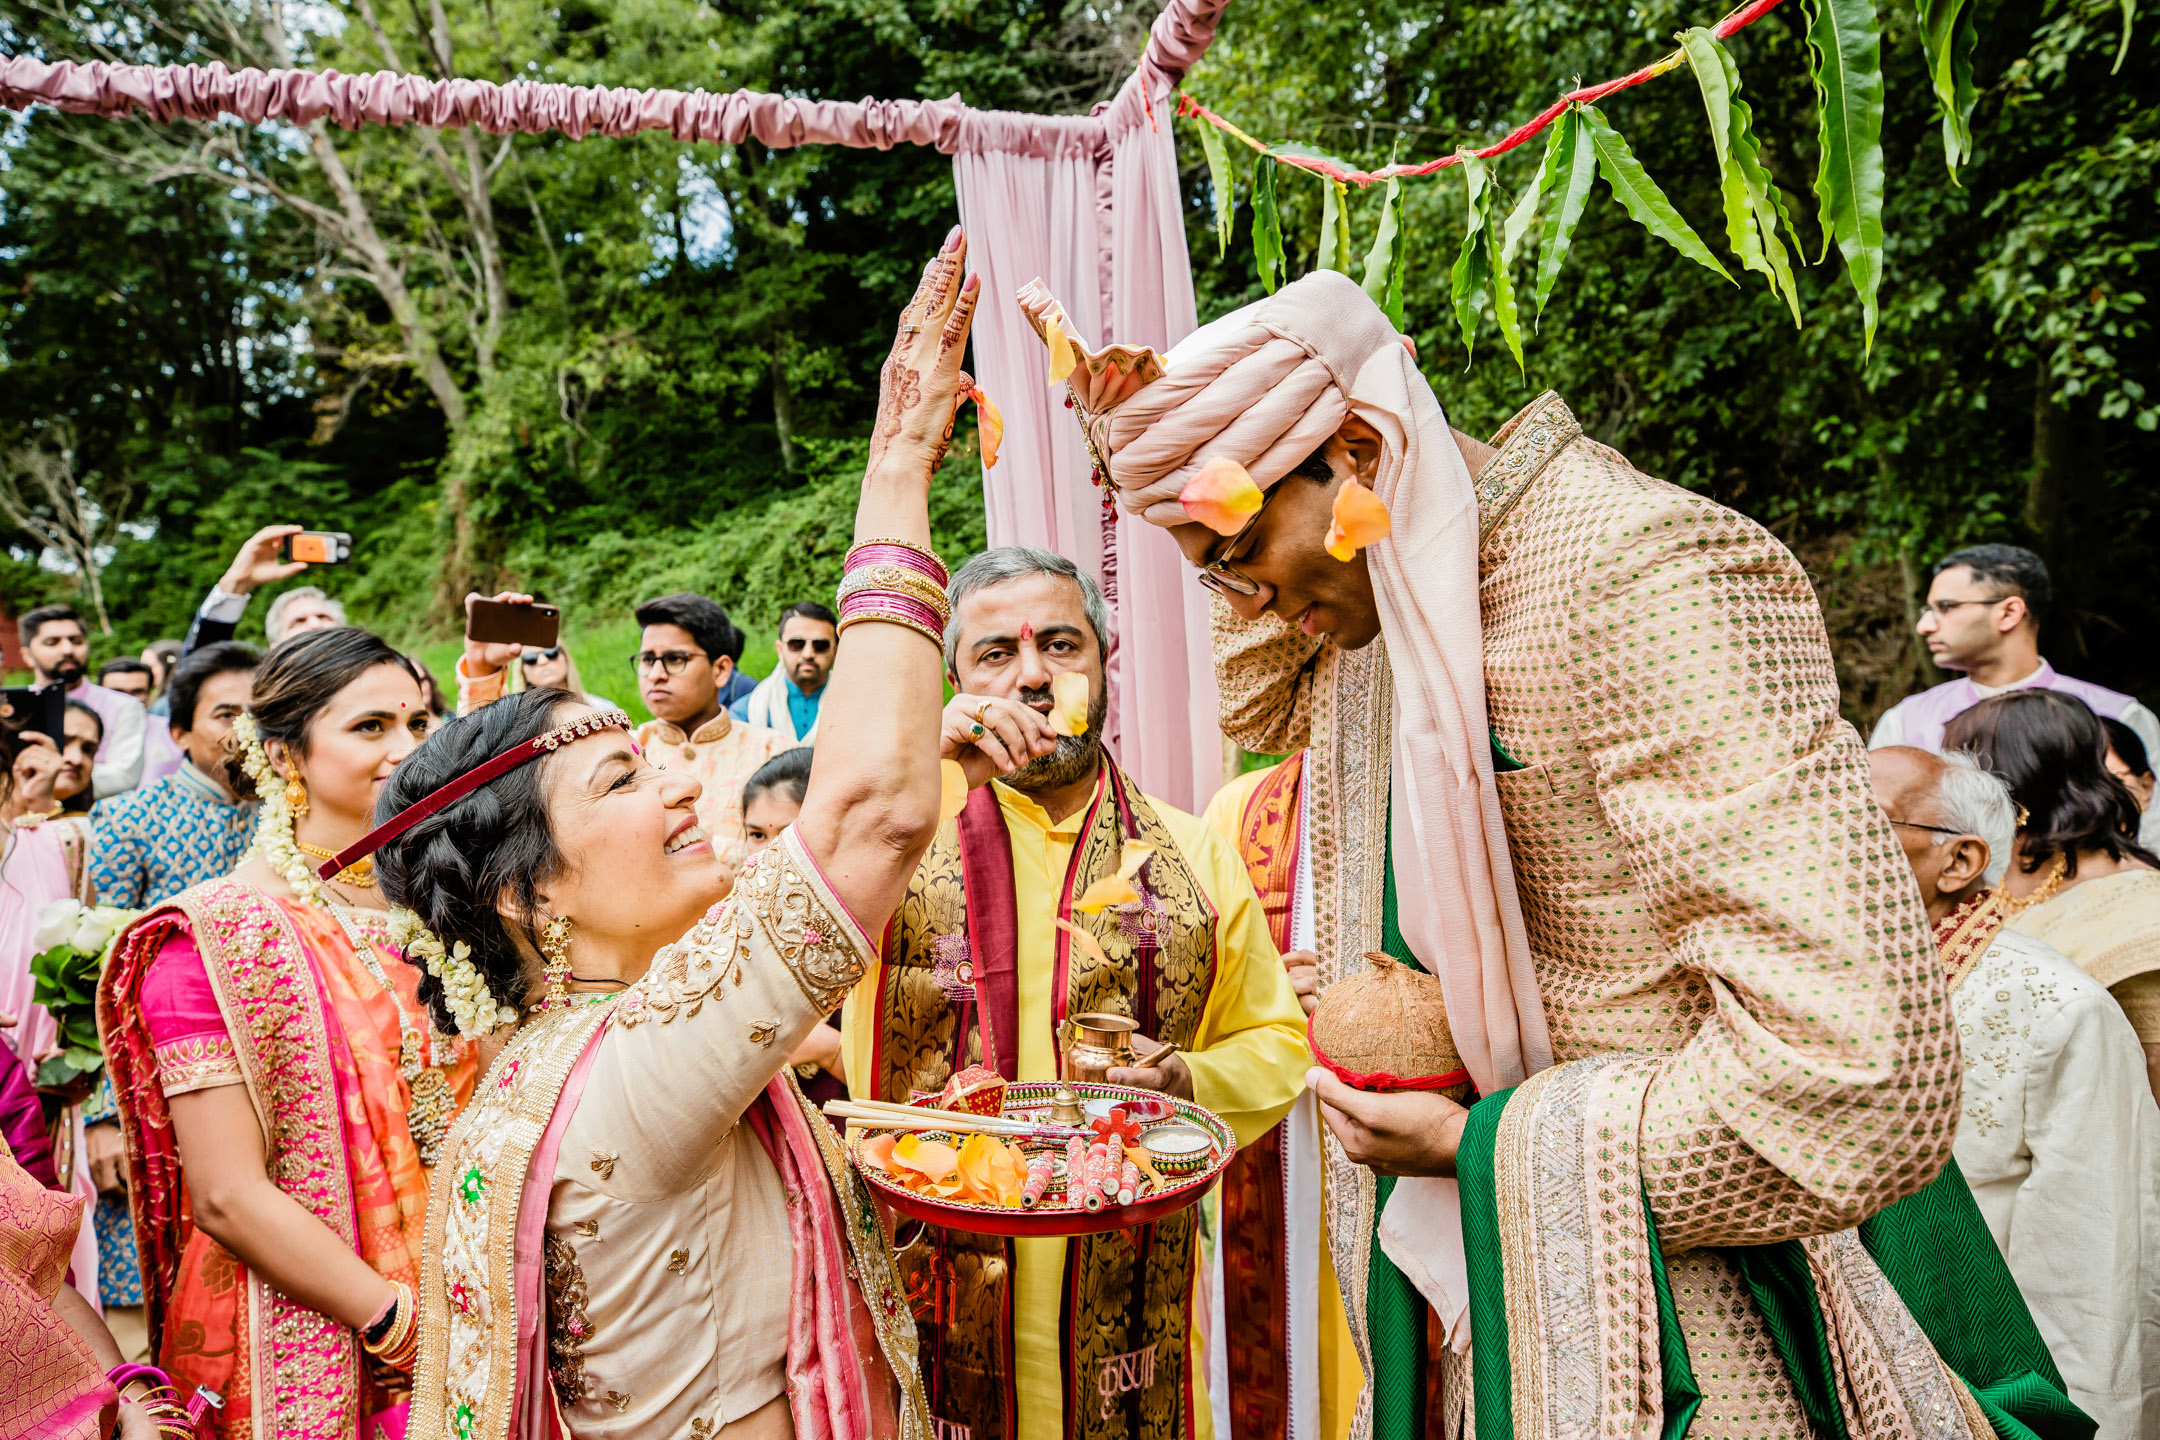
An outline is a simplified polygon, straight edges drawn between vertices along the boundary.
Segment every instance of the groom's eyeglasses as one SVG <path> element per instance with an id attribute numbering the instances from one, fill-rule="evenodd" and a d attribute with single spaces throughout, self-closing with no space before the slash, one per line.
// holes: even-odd
<path id="1" fill-rule="evenodd" d="M 1247 558 L 1242 552 L 1254 528 L 1270 503 L 1282 487 L 1278 484 L 1268 489 L 1260 506 L 1227 544 L 1219 557 L 1201 566 L 1198 581 L 1204 586 L 1221 593 L 1250 597 L 1259 593 L 1260 584 L 1232 567 L 1232 561 Z"/>

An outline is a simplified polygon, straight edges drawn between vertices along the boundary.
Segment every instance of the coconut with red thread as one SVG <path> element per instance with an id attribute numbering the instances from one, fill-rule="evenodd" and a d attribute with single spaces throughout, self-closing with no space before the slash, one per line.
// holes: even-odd
<path id="1" fill-rule="evenodd" d="M 1435 1090 L 1461 1103 L 1474 1089 L 1453 1041 L 1439 979 L 1379 952 L 1367 952 L 1368 971 L 1338 981 L 1326 989 L 1308 1023 L 1308 1044 L 1315 1061 L 1352 1087 L 1364 1091 Z"/>

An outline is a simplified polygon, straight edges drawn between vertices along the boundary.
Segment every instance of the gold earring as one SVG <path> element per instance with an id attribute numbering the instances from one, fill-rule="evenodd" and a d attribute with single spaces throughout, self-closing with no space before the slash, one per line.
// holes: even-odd
<path id="1" fill-rule="evenodd" d="M 547 989 L 541 1008 L 550 1011 L 566 1008 L 568 1004 L 567 983 L 570 973 L 570 964 L 567 951 L 571 922 L 567 918 L 558 917 L 549 921 L 543 930 L 539 947 L 543 958 Z"/>
<path id="2" fill-rule="evenodd" d="M 305 785 L 296 767 L 288 775 L 288 805 L 293 818 L 297 820 L 308 812 L 309 798 Z"/>

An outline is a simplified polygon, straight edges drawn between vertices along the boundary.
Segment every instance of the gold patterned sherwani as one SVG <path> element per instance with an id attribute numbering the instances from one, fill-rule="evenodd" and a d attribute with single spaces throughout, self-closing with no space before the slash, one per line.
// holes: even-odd
<path id="1" fill-rule="evenodd" d="M 1479 565 L 1487 707 L 1497 750 L 1518 764 L 1496 777 L 1556 1064 L 1622 1051 L 1648 1057 L 1636 1157 L 1703 1400 L 1690 1437 L 1807 1437 L 1811 1429 L 1754 1303 L 1731 1262 L 1708 1247 L 1760 1244 L 1843 1231 L 1930 1181 L 1949 1157 L 1959 1111 L 1960 1067 L 1949 1007 L 1925 916 L 1902 854 L 1873 800 L 1863 745 L 1843 720 L 1821 611 L 1799 563 L 1759 525 L 1701 496 L 1639 474 L 1616 452 L 1587 438 L 1564 404 L 1548 393 L 1508 423 L 1475 481 L 1482 520 Z M 1247 626 L 1217 603 L 1218 663 L 1225 733 L 1252 749 L 1280 752 L 1308 742 L 1317 913 L 1342 917 L 1321 939 L 1323 982 L 1351 970 L 1379 924 L 1377 866 L 1384 866 L 1390 688 L 1384 639 L 1354 653 L 1309 640 L 1270 619 Z M 1369 1231 L 1370 1211 L 1332 1222 L 1341 1274 Z M 1861 1434 L 1901 1432 L 1863 1405 Z M 1330 1182 L 1361 1174 L 1334 1150 Z"/>

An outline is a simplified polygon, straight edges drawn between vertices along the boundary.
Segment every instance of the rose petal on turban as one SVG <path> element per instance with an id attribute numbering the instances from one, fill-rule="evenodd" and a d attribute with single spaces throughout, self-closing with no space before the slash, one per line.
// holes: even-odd
<path id="1" fill-rule="evenodd" d="M 1001 411 L 979 385 L 970 387 L 969 395 L 978 408 L 978 423 L 982 457 L 986 468 L 995 468 L 1004 433 Z"/>
<path id="2" fill-rule="evenodd" d="M 1053 733 L 1062 736 L 1077 736 L 1085 734 L 1088 727 L 1091 693 L 1090 681 L 1086 674 L 1079 672 L 1064 672 L 1053 678 L 1052 685 L 1052 708 L 1048 718 Z"/>
<path id="3" fill-rule="evenodd" d="M 1204 460 L 1179 494 L 1180 503 L 1188 516 L 1218 534 L 1228 536 L 1237 534 L 1262 505 L 1265 497 L 1244 466 L 1226 456 L 1216 455 Z"/>
<path id="4" fill-rule="evenodd" d="M 941 761 L 941 791 L 939 815 L 941 823 L 958 816 L 966 804 L 969 788 L 965 772 L 956 760 L 946 759 Z"/>
<path id="5" fill-rule="evenodd" d="M 1057 315 L 1053 314 L 1047 320 L 1044 338 L 1049 351 L 1049 384 L 1053 388 L 1065 381 L 1077 364 L 1077 354 Z"/>
<path id="6" fill-rule="evenodd" d="M 1113 904 L 1137 903 L 1140 897 L 1131 882 L 1155 851 L 1152 846 L 1126 841 L 1117 874 L 1096 880 L 1074 902 L 1072 907 L 1076 912 L 1095 913 Z"/>
<path id="7" fill-rule="evenodd" d="M 1345 480 L 1336 496 L 1326 542 L 1327 552 L 1339 561 L 1348 562 L 1363 548 L 1388 535 L 1391 529 L 1391 519 L 1386 506 L 1371 490 L 1352 477 Z"/>

